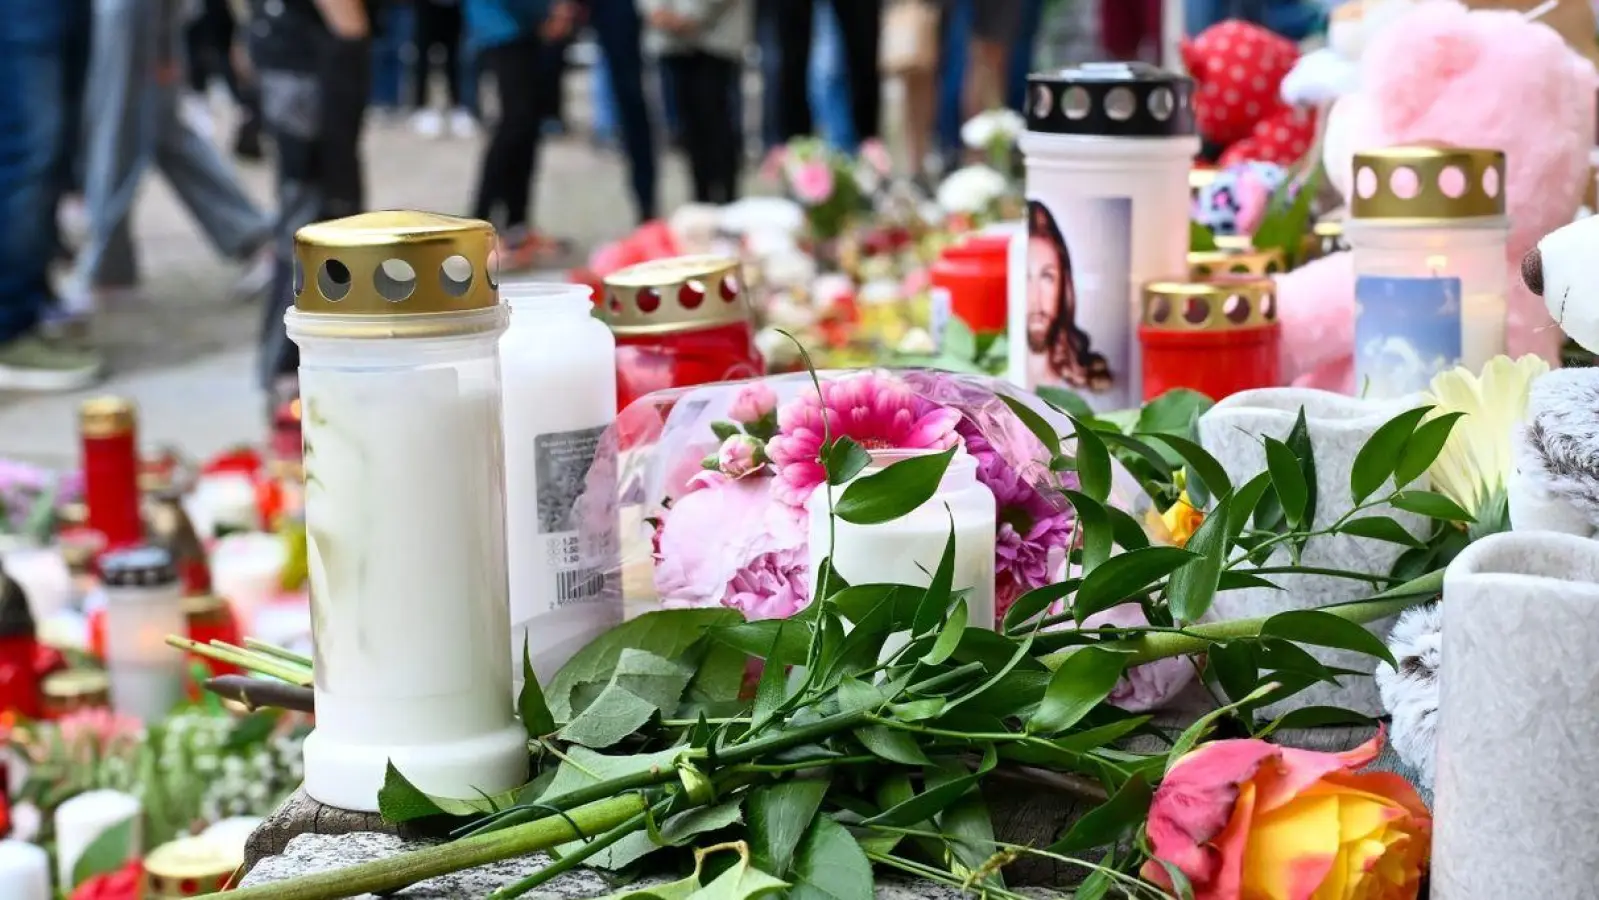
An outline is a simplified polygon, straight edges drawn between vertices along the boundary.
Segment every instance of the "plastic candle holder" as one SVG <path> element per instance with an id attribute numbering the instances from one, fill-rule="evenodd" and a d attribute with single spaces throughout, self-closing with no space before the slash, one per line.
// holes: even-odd
<path id="1" fill-rule="evenodd" d="M 616 340 L 617 409 L 624 409 L 638 398 L 658 390 L 755 377 L 765 373 L 764 363 L 753 341 L 754 327 L 741 266 L 736 260 L 715 256 L 685 256 L 637 264 L 615 272 L 604 279 L 606 320 Z"/>
<path id="2" fill-rule="evenodd" d="M 1357 388 L 1373 398 L 1395 397 L 1425 389 L 1434 375 L 1460 364 L 1475 370 L 1506 349 L 1506 317 L 1504 155 L 1501 151 L 1432 145 L 1404 145 L 1355 154 L 1350 217 L 1343 228 L 1351 247 L 1356 278 L 1355 368 Z"/>
<path id="3" fill-rule="evenodd" d="M 573 654 L 623 619 L 616 495 L 617 439 L 605 432 L 616 417 L 616 342 L 604 323 L 594 317 L 590 288 L 581 285 L 520 283 L 502 285 L 501 294 L 511 308 L 510 328 L 500 342 L 505 404 L 504 413 L 511 624 L 511 673 L 520 688 L 524 645 L 529 651 L 536 675 L 542 680 L 552 677 Z"/>
<path id="4" fill-rule="evenodd" d="M 165 643 L 167 636 L 187 633 L 182 586 L 171 554 L 161 548 L 143 547 L 109 553 L 100 561 L 105 592 L 105 661 L 111 684 L 112 709 L 145 722 L 159 722 L 184 698 L 185 656 Z"/>
<path id="5" fill-rule="evenodd" d="M 306 486 L 305 514 L 315 667 L 316 730 L 305 741 L 305 790 L 320 803 L 356 811 L 374 811 L 389 762 L 425 793 L 458 798 L 502 792 L 525 782 L 529 761 L 524 734 L 516 722 L 506 648 L 510 646 L 499 340 L 509 321 L 487 266 L 495 232 L 486 222 L 416 212 L 378 212 L 310 225 L 296 233 L 295 306 L 286 313 L 287 334 L 300 346 Z"/>
<path id="6" fill-rule="evenodd" d="M 0 843 L 0 896 L 12 900 L 53 900 L 48 854 L 42 847 L 16 839 L 2 839 Z"/>
<path id="7" fill-rule="evenodd" d="M 940 318 L 957 317 L 977 334 L 1006 332 L 1008 319 L 1007 299 L 1008 259 L 1012 237 L 1004 234 L 973 234 L 947 248 L 930 268 L 929 273 L 934 293 L 934 333 L 941 334 Z"/>
<path id="8" fill-rule="evenodd" d="M 82 855 L 99 836 L 112 828 L 131 822 L 132 833 L 125 862 L 138 858 L 141 852 L 141 826 L 142 806 L 136 797 L 115 790 L 103 789 L 77 795 L 59 804 L 54 815 L 58 884 L 72 885 L 74 871 Z"/>
<path id="9" fill-rule="evenodd" d="M 1244 390 L 1277 386 L 1280 382 L 1279 354 L 1281 327 L 1278 321 L 1274 282 L 1268 278 L 1234 278 L 1202 283 L 1156 282 L 1146 286 L 1139 335 L 1142 348 L 1144 401 L 1175 388 L 1190 388 L 1217 400 Z"/>
<path id="10" fill-rule="evenodd" d="M 1091 63 L 1030 76 L 1026 107 L 1027 130 L 1019 140 L 1026 164 L 1027 224 L 1026 301 L 1009 310 L 1009 380 L 1028 389 L 1054 385 L 1077 391 L 1097 411 L 1121 409 L 1142 397 L 1136 331 L 1141 285 L 1153 280 L 1182 277 L 1188 269 L 1191 161 L 1200 149 L 1192 115 L 1190 78 L 1140 63 Z"/>

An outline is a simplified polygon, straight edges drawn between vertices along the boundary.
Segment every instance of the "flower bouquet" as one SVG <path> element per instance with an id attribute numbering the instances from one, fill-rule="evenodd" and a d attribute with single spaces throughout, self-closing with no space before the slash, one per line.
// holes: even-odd
<path id="1" fill-rule="evenodd" d="M 837 240 L 869 207 L 872 196 L 888 184 L 890 164 L 886 149 L 879 142 L 868 142 L 858 157 L 853 157 L 816 138 L 798 138 L 774 150 L 762 166 L 762 173 L 767 179 L 780 185 L 785 194 L 804 207 L 810 236 L 818 242 Z"/>

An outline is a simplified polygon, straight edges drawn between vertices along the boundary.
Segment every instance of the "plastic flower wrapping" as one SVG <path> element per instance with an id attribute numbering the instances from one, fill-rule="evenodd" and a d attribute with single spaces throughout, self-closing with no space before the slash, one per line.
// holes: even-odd
<path id="1" fill-rule="evenodd" d="M 819 387 L 804 373 L 661 392 L 640 399 L 623 412 L 609 434 L 616 467 L 602 460 L 590 474 L 590 502 L 616 488 L 617 510 L 592 505 L 586 516 L 619 517 L 623 531 L 620 561 L 628 604 L 634 608 L 728 607 L 751 620 L 792 617 L 812 599 L 806 502 L 826 478 L 820 459 L 828 439 L 847 436 L 868 451 L 959 449 L 977 461 L 978 480 L 996 496 L 995 607 L 1000 618 L 1022 594 L 1063 578 L 1074 533 L 1073 511 L 1059 491 L 1076 487 L 1075 477 L 1050 471 L 1047 452 L 1005 400 L 1019 402 L 1064 432 L 1071 430 L 1066 418 L 1034 397 L 991 377 L 924 370 L 819 371 Z M 1188 683 L 1191 668 L 1186 662 L 1164 661 L 1135 669 L 1114 701 L 1143 710 L 1162 704 Z M 1087 627 L 1145 625 L 1141 611 L 1133 604 L 1086 623 Z M 1115 490 L 1126 506 L 1140 490 L 1124 473 Z"/>

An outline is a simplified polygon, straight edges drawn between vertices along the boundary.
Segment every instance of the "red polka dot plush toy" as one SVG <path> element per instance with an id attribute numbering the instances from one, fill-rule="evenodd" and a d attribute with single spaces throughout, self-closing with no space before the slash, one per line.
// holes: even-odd
<path id="1" fill-rule="evenodd" d="M 1297 163 L 1309 149 L 1315 138 L 1315 115 L 1311 111 L 1289 105 L 1280 96 L 1281 83 L 1293 67 L 1299 55 L 1297 46 L 1291 41 L 1255 24 L 1229 19 L 1212 26 L 1182 45 L 1183 61 L 1197 84 L 1194 104 L 1198 131 L 1203 139 L 1222 148 L 1216 163 L 1220 168 L 1243 162 L 1268 162 L 1287 167 Z"/>

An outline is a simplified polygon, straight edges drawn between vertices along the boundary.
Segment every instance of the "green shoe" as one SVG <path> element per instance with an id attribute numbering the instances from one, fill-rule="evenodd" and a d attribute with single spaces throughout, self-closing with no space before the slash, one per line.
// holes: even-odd
<path id="1" fill-rule="evenodd" d="M 37 391 L 67 391 L 87 387 L 99 380 L 104 368 L 104 359 L 98 351 L 58 339 L 49 338 L 35 332 L 0 345 L 0 390 Z"/>

